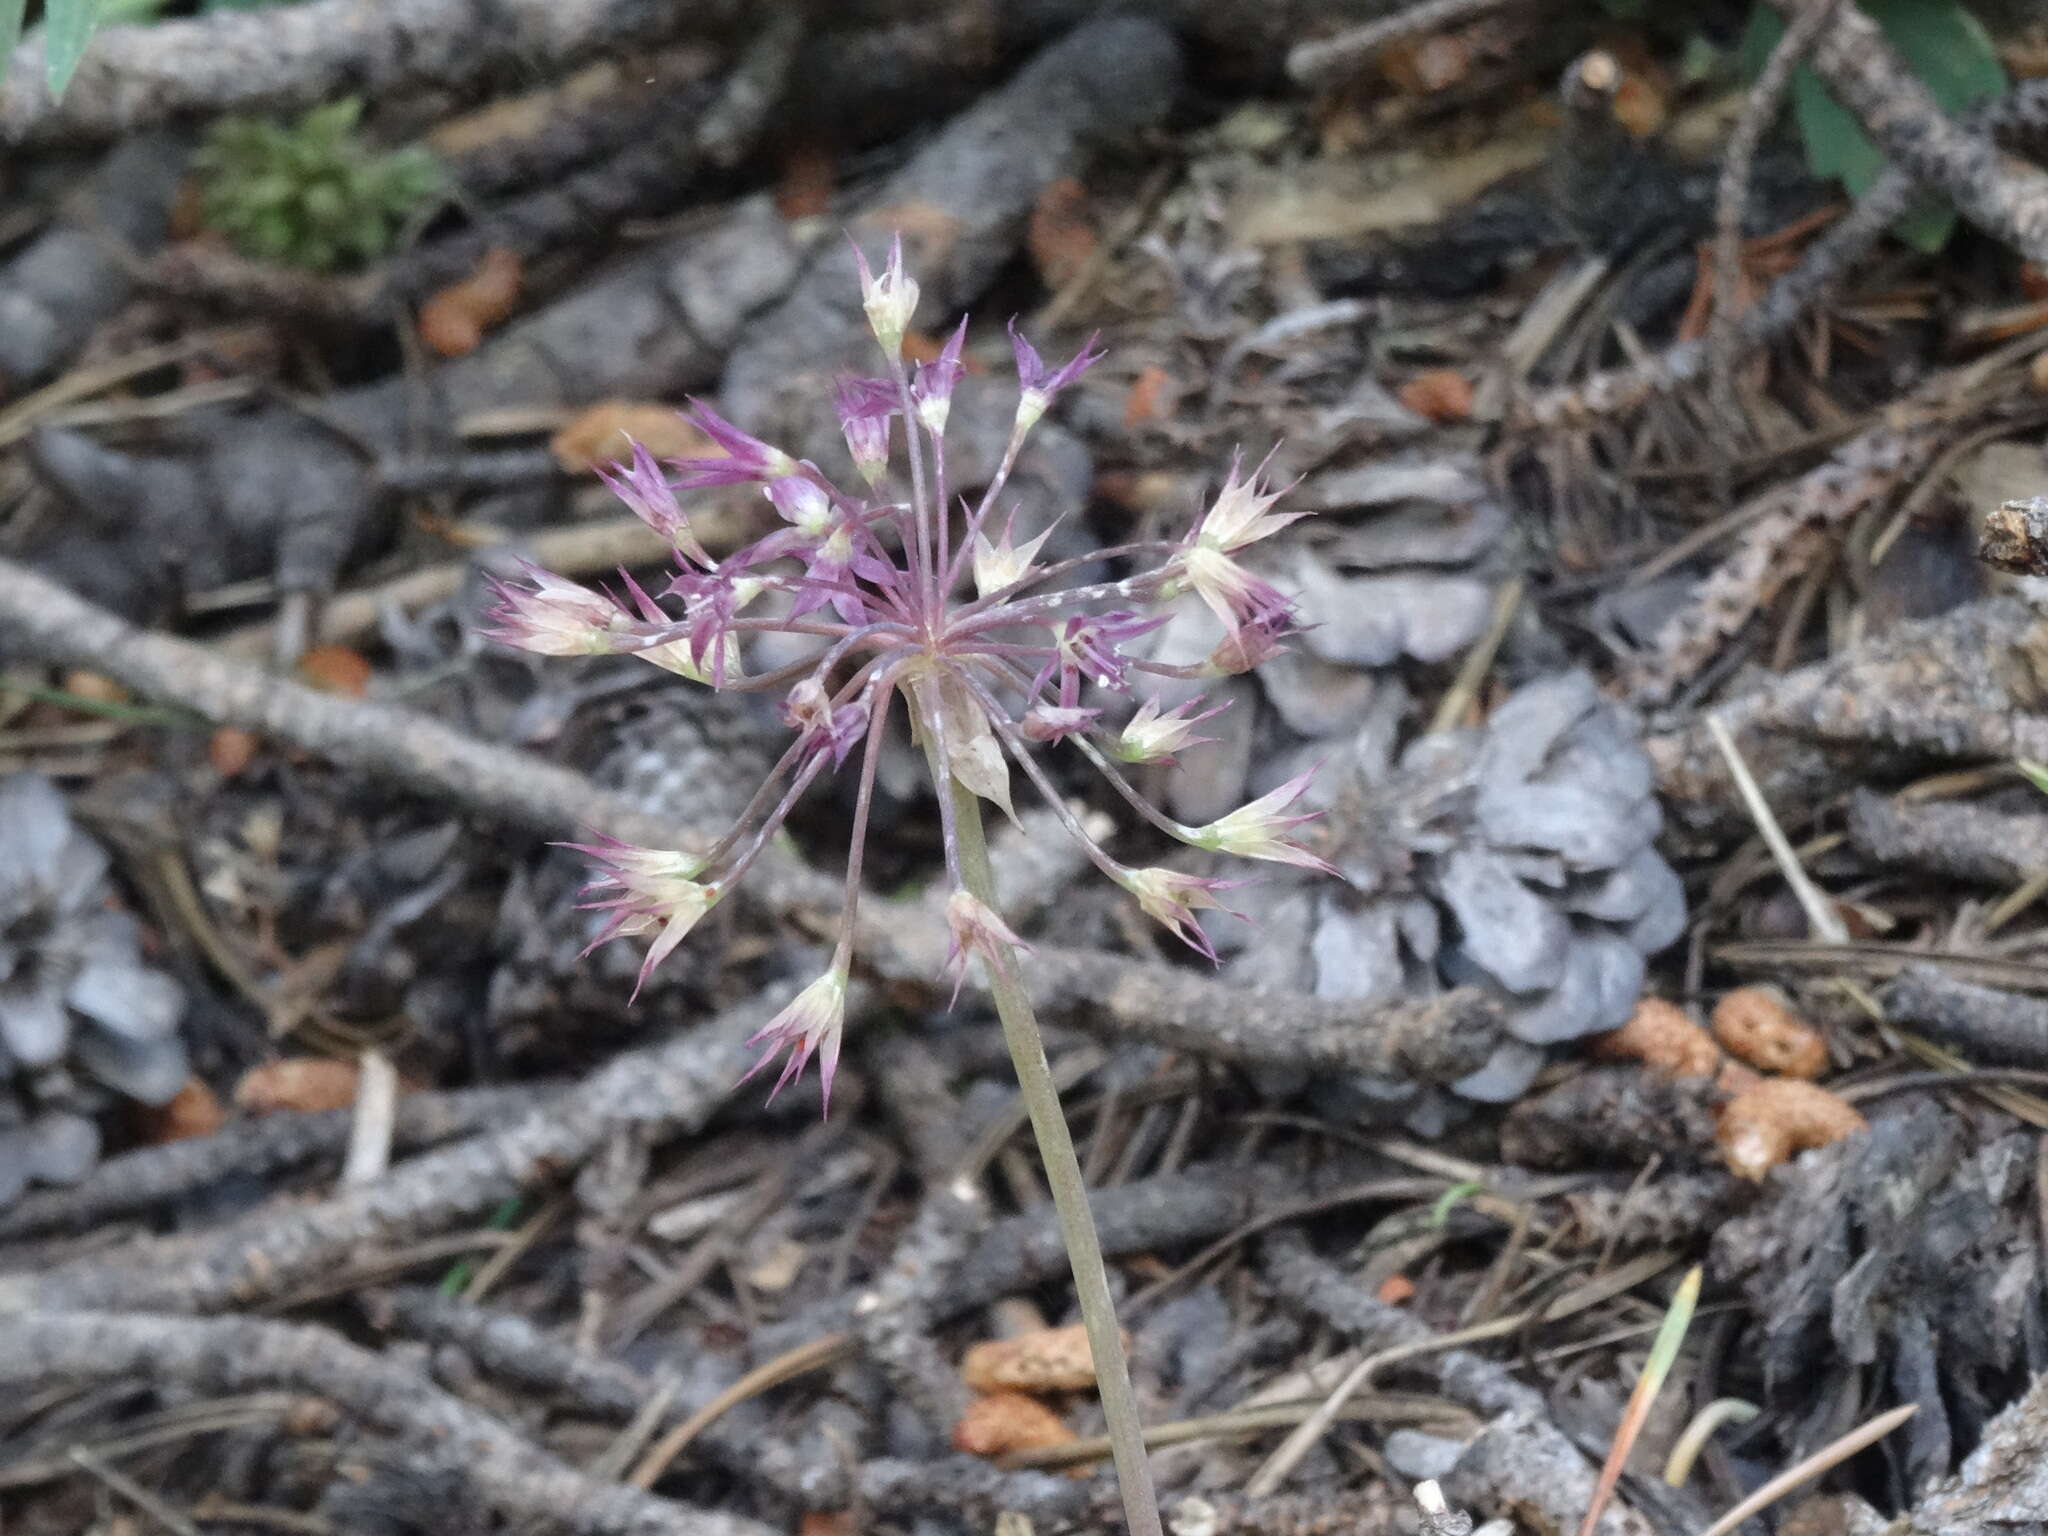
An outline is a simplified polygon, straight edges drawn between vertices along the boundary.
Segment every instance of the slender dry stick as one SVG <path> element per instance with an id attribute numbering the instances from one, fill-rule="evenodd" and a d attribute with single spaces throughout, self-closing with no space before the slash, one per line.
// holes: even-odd
<path id="1" fill-rule="evenodd" d="M 1735 787 L 1786 882 L 1801 905 L 1813 933 L 1831 943 L 1846 943 L 1850 937 L 1846 926 L 1825 895 L 1806 873 L 1741 753 L 1730 730 L 1718 714 L 1708 714 L 1705 726 L 1723 757 Z"/>
<path id="2" fill-rule="evenodd" d="M 1866 1422 L 1764 1484 L 1710 1525 L 1700 1536 L 1727 1536 L 1746 1521 L 1798 1487 L 1834 1467 L 1902 1425 L 1916 1413 L 1919 1405 L 1910 1403 L 1895 1408 Z"/>
<path id="3" fill-rule="evenodd" d="M 1740 419 L 1733 379 L 1735 356 L 1739 345 L 1736 319 L 1739 303 L 1742 224 L 1754 157 L 1764 135 L 1774 124 L 1795 71 L 1831 17 L 1836 0 L 1807 0 L 1805 8 L 1793 19 L 1766 60 L 1725 149 L 1717 189 L 1713 271 L 1714 310 L 1707 338 L 1710 401 L 1723 420 L 1732 423 Z"/>
<path id="4" fill-rule="evenodd" d="M 1517 5 L 1518 0 L 1425 0 L 1421 3 L 1333 36 L 1296 45 L 1287 56 L 1287 70 L 1295 81 L 1311 86 L 1329 83 L 1358 68 L 1389 47 L 1421 35 L 1464 25 Z"/>
<path id="5" fill-rule="evenodd" d="M 988 982 L 1030 1118 L 1073 1274 L 1078 1301 L 1089 1341 L 1130 1536 L 1164 1536 L 1136 1399 L 1084 1180 L 1052 1076 L 1029 993 L 1018 975 L 1015 952 L 1001 945 L 987 963 Z M 934 780 L 953 792 L 959 867 L 968 893 L 994 908 L 996 896 L 978 798 L 955 782 L 931 746 Z"/>

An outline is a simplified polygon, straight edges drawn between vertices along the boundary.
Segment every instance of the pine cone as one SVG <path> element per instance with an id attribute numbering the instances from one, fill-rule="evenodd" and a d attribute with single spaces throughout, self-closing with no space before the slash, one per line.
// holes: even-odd
<path id="1" fill-rule="evenodd" d="M 189 1060 L 178 1028 L 186 1001 L 176 981 L 142 963 L 136 920 L 108 907 L 108 857 L 102 848 L 71 822 L 62 795 L 41 775 L 21 772 L 0 781 L 0 1206 L 12 1201 L 30 1181 L 61 1183 L 79 1179 L 96 1163 L 101 1141 L 95 1117 L 120 1097 L 158 1106 L 172 1099 L 189 1077 Z"/>
<path id="2" fill-rule="evenodd" d="M 1588 673 L 1573 670 L 1544 678 L 1517 691 L 1481 729 L 1427 736 L 1413 742 L 1392 774 L 1382 773 L 1373 723 L 1320 790 L 1330 808 L 1320 850 L 1351 882 L 1304 882 L 1276 903 L 1265 931 L 1233 969 L 1255 983 L 1309 978 L 1320 996 L 1367 998 L 1427 994 L 1452 986 L 1478 985 L 1497 994 L 1507 1009 L 1509 1035 L 1486 1065 L 1452 1087 L 1462 1097 L 1494 1103 L 1519 1097 L 1545 1062 L 1550 1045 L 1617 1027 L 1628 1018 L 1641 989 L 1646 959 L 1681 935 L 1686 916 L 1682 886 L 1653 844 L 1661 825 L 1648 759 L 1627 716 L 1600 695 Z M 1418 1093 L 1388 1084 L 1384 1095 L 1412 1108 Z"/>
<path id="3" fill-rule="evenodd" d="M 603 926 L 603 914 L 579 909 L 579 895 L 591 874 L 585 856 L 553 847 L 514 872 L 499 917 L 500 962 L 490 984 L 490 1012 L 507 1053 L 567 1036 L 604 1040 L 673 1012 L 674 1000 L 703 988 L 722 971 L 719 913 L 649 978 L 636 1003 L 632 1000 L 642 952 L 631 940 L 607 944 L 583 954 Z M 787 730 L 752 696 L 670 686 L 657 679 L 651 685 L 584 705 L 564 736 L 577 744 L 593 779 L 679 826 L 720 827 L 737 816 L 787 743 Z"/>

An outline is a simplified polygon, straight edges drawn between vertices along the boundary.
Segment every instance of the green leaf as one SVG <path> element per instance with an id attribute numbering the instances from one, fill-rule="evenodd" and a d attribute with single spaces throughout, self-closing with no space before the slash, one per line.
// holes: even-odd
<path id="1" fill-rule="evenodd" d="M 2037 761 L 2023 759 L 2017 761 L 2015 765 L 2023 776 L 2044 794 L 2048 794 L 2048 765 Z"/>
<path id="2" fill-rule="evenodd" d="M 45 0 L 44 55 L 46 84 L 52 98 L 61 101 L 99 21 L 100 0 Z"/>
<path id="3" fill-rule="evenodd" d="M 0 0 L 0 64 L 10 58 L 20 39 L 23 25 L 26 0 Z"/>
<path id="4" fill-rule="evenodd" d="M 1454 1184 L 1444 1191 L 1433 1205 L 1426 1221 L 1427 1227 L 1433 1230 L 1443 1228 L 1455 1208 L 1473 1195 L 1483 1192 L 1486 1186 L 1482 1182 L 1469 1180 Z"/>
<path id="5" fill-rule="evenodd" d="M 1892 231 L 1899 239 L 1926 254 L 1935 254 L 1945 246 L 1957 223 L 1957 215 L 1937 197 L 1929 196 L 1919 200 L 1916 206 L 1901 216 L 1892 226 Z"/>
<path id="6" fill-rule="evenodd" d="M 2008 81 L 1988 32 L 1958 0 L 1863 0 L 1863 8 L 1876 22 L 1946 113 L 1958 114 L 2005 91 Z M 1812 172 L 1839 180 L 1852 196 L 1860 196 L 1886 167 L 1886 158 L 1810 69 L 1801 67 L 1791 82 L 1792 108 Z M 1930 198 L 1903 217 L 1894 228 L 1899 237 L 1925 251 L 1939 250 L 1954 227 L 1954 214 L 1943 204 Z M 1758 0 L 1739 49 L 1745 73 L 1753 78 L 1783 33 L 1784 24 L 1772 8 Z"/>

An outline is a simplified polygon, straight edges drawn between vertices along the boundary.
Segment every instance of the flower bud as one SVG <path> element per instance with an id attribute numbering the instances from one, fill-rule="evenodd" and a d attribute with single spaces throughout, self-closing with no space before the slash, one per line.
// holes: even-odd
<path id="1" fill-rule="evenodd" d="M 633 442 L 630 466 L 600 465 L 596 471 L 602 481 L 628 508 L 679 553 L 707 568 L 717 564 L 694 534 L 673 489 L 645 444 Z"/>
<path id="2" fill-rule="evenodd" d="M 693 400 L 687 418 L 721 450 L 721 456 L 671 460 L 671 467 L 679 472 L 678 488 L 685 489 L 765 481 L 796 473 L 799 464 L 790 455 L 738 429 L 702 402 Z"/>
<path id="3" fill-rule="evenodd" d="M 964 888 L 956 888 L 949 898 L 946 915 L 949 931 L 948 971 L 955 978 L 954 995 L 955 1000 L 964 979 L 969 957 L 979 957 L 985 965 L 1007 963 L 1015 950 L 1030 948 L 1007 924 L 996 911 Z"/>
<path id="4" fill-rule="evenodd" d="M 782 706 L 783 720 L 806 738 L 813 750 L 830 753 L 835 768 L 842 765 L 852 747 L 864 733 L 868 715 L 859 702 L 849 702 L 834 709 L 826 689 L 816 676 L 802 679 L 792 687 Z"/>
<path id="5" fill-rule="evenodd" d="M 519 582 L 494 581 L 492 585 L 499 602 L 489 615 L 496 623 L 485 634 L 501 643 L 541 655 L 558 656 L 612 654 L 625 647 L 633 621 L 618 604 L 597 592 L 524 561 Z"/>
<path id="6" fill-rule="evenodd" d="M 1291 627 L 1284 617 L 1266 622 L 1249 623 L 1229 632 L 1200 666 L 1203 675 L 1215 677 L 1235 676 L 1251 671 L 1282 651 L 1281 639 Z"/>
<path id="7" fill-rule="evenodd" d="M 1051 743 L 1086 729 L 1098 719 L 1101 713 L 1100 709 L 1079 707 L 1061 707 L 1040 702 L 1032 706 L 1018 723 L 1018 731 L 1025 739 L 1038 743 Z"/>
<path id="8" fill-rule="evenodd" d="M 874 275 L 857 244 L 854 249 L 860 277 L 864 309 L 872 331 L 885 354 L 893 359 L 900 354 L 902 341 L 919 299 L 919 286 L 904 271 L 900 235 L 892 241 L 888 263 L 879 278 Z"/>
<path id="9" fill-rule="evenodd" d="M 1040 550 L 1053 530 L 1049 527 L 1020 546 L 1012 543 L 1014 515 L 1006 524 L 999 543 L 990 541 L 983 532 L 977 531 L 972 537 L 972 566 L 977 593 L 985 597 L 1008 589 L 1028 575 Z"/>
<path id="10" fill-rule="evenodd" d="M 912 392 L 920 422 L 935 437 L 943 435 L 948 421 L 952 394 L 964 371 L 961 358 L 968 321 L 964 317 L 935 360 L 917 367 Z"/>
<path id="11" fill-rule="evenodd" d="M 877 486 L 886 473 L 889 455 L 890 419 L 899 407 L 896 389 L 886 380 L 842 378 L 835 387 L 835 405 L 849 453 L 856 468 L 870 487 Z"/>
<path id="12" fill-rule="evenodd" d="M 1191 700 L 1163 714 L 1156 699 L 1146 699 L 1109 746 L 1110 755 L 1131 764 L 1171 764 L 1178 752 L 1191 746 L 1210 743 L 1215 739 L 1193 736 L 1193 728 L 1202 721 L 1219 714 L 1228 707 L 1228 702 L 1198 714 L 1187 714 L 1202 701 Z"/>

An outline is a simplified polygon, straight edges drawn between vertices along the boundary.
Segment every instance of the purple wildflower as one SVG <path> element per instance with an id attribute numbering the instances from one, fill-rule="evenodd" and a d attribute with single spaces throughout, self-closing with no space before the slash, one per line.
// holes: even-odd
<path id="1" fill-rule="evenodd" d="M 865 733 L 866 712 L 859 702 L 848 702 L 835 707 L 821 682 L 814 676 L 802 679 L 792 687 L 782 706 L 783 720 L 799 733 L 808 749 L 830 756 L 834 768 L 841 766 L 849 752 Z"/>
<path id="2" fill-rule="evenodd" d="M 1228 701 L 1203 712 L 1190 714 L 1200 703 L 1200 699 L 1190 700 L 1163 714 L 1156 699 L 1146 699 L 1106 749 L 1111 755 L 1124 762 L 1135 764 L 1172 764 L 1180 751 L 1194 745 L 1213 743 L 1214 739 L 1195 736 L 1192 729 L 1201 722 L 1220 714 L 1229 707 Z"/>
<path id="3" fill-rule="evenodd" d="M 1193 729 L 1217 711 L 1145 702 L 1120 727 L 1106 726 L 1090 690 L 1130 694 L 1136 673 L 1186 680 L 1246 670 L 1275 652 L 1295 625 L 1287 597 L 1238 562 L 1239 552 L 1290 522 L 1262 477 L 1234 464 L 1219 495 L 1182 540 L 1128 545 L 1093 558 L 1126 562 L 1125 574 L 1085 585 L 1061 585 L 1076 563 L 1040 560 L 1046 535 L 989 534 L 1023 441 L 1054 399 L 1100 357 L 1092 342 L 1055 369 L 1012 327 L 1021 399 L 1001 463 L 955 520 L 942 442 L 953 392 L 964 371 L 965 323 L 913 377 L 899 350 L 919 296 L 896 245 L 879 277 L 856 249 L 864 305 L 887 364 L 886 378 L 842 380 L 834 404 L 866 493 L 855 494 L 698 404 L 691 418 L 722 453 L 661 466 L 643 449 L 606 477 L 617 494 L 676 549 L 675 575 L 653 595 L 627 574 L 616 597 L 533 568 L 499 588 L 496 637 L 542 655 L 630 654 L 716 689 L 778 689 L 795 739 L 729 835 L 705 852 L 684 854 L 595 841 L 585 905 L 604 916 L 597 940 L 638 935 L 649 940 L 641 981 L 745 874 L 817 779 L 859 757 L 843 923 L 828 967 L 759 1033 L 757 1073 L 779 1059 L 778 1092 L 816 1060 L 828 1096 L 843 1032 L 862 868 L 885 721 L 899 704 L 933 759 L 960 789 L 1010 812 L 1014 770 L 1042 795 L 1091 861 L 1133 896 L 1142 910 L 1214 959 L 1198 914 L 1219 909 L 1229 880 L 1112 860 L 1068 807 L 1039 754 L 1063 743 L 1076 749 L 1160 830 L 1201 851 L 1325 868 L 1290 835 L 1307 817 L 1289 810 L 1306 781 L 1299 778 L 1202 827 L 1184 827 L 1145 805 L 1115 764 L 1165 762 L 1202 740 Z M 939 796 L 953 970 L 1010 963 L 1020 942 L 1001 917 L 966 889 L 950 791 Z M 737 483 L 758 485 L 781 519 L 773 531 L 714 565 L 690 531 L 677 492 Z M 1137 645 L 1184 593 L 1196 596 L 1226 625 L 1224 639 L 1201 666 L 1179 667 L 1143 658 Z M 814 646 L 811 659 L 751 678 L 740 667 L 744 635 L 772 629 Z M 890 440 L 901 421 L 907 488 L 891 477 Z M 971 570 L 976 596 L 958 595 Z"/>
<path id="4" fill-rule="evenodd" d="M 1005 952 L 1029 948 L 991 907 L 965 889 L 955 889 L 949 898 L 946 912 L 949 934 L 947 968 L 955 983 L 953 997 L 956 1002 L 971 959 L 980 959 L 984 964 L 1001 963 Z"/>
<path id="5" fill-rule="evenodd" d="M 675 490 L 644 443 L 633 442 L 630 466 L 601 465 L 596 469 L 600 478 L 620 500 L 679 554 L 707 568 L 716 564 L 690 527 Z"/>
<path id="6" fill-rule="evenodd" d="M 919 365 L 914 376 L 911 391 L 920 423 L 934 436 L 943 436 L 949 416 L 951 397 L 964 371 L 962 356 L 968 321 L 963 317 L 937 357 L 929 363 Z"/>
<path id="7" fill-rule="evenodd" d="M 1077 381 L 1082 374 L 1106 354 L 1091 350 L 1099 338 L 1095 334 L 1061 369 L 1049 371 L 1038 353 L 1017 329 L 1013 320 L 1009 328 L 1020 386 L 1020 398 L 1017 410 L 1018 432 L 1028 432 L 1045 413 L 1059 393 Z"/>
<path id="8" fill-rule="evenodd" d="M 1019 732 L 1026 740 L 1041 744 L 1054 742 L 1086 730 L 1094 725 L 1102 713 L 1100 709 L 1080 707 L 1062 707 L 1041 702 L 1029 707 L 1019 722 Z"/>
<path id="9" fill-rule="evenodd" d="M 787 454 L 738 429 L 703 402 L 694 400 L 687 418 L 722 450 L 722 456 L 677 459 L 670 464 L 679 474 L 677 489 L 695 489 L 721 485 L 763 482 L 796 473 L 798 466 Z"/>
<path id="10" fill-rule="evenodd" d="M 521 561 L 521 577 L 514 581 L 491 580 L 496 603 L 489 613 L 494 626 L 485 632 L 489 639 L 537 654 L 556 656 L 610 654 L 617 652 L 632 620 L 615 601 L 580 584 L 558 576 L 530 562 Z"/>
<path id="11" fill-rule="evenodd" d="M 691 854 L 640 848 L 603 836 L 596 844 L 568 844 L 592 858 L 598 869 L 584 889 L 583 909 L 608 913 L 604 926 L 584 952 L 615 937 L 654 934 L 636 981 L 635 997 L 654 969 L 724 894 L 725 883 L 698 881 L 704 863 Z"/>
<path id="12" fill-rule="evenodd" d="M 893 386 L 887 380 L 849 377 L 841 379 L 835 387 L 835 406 L 853 464 L 870 487 L 877 487 L 888 470 L 890 419 L 901 409 Z"/>
<path id="13" fill-rule="evenodd" d="M 1334 875 L 1338 872 L 1325 860 L 1283 835 L 1286 831 L 1319 818 L 1321 812 L 1279 814 L 1305 791 L 1315 774 L 1313 768 L 1300 773 L 1267 794 L 1200 828 L 1177 827 L 1177 835 L 1192 846 L 1241 857 L 1275 861 Z"/>
<path id="14" fill-rule="evenodd" d="M 837 966 L 807 986 L 747 1043 L 762 1046 L 762 1056 L 741 1080 L 748 1080 L 763 1070 L 785 1049 L 790 1054 L 769 1096 L 770 1100 L 800 1075 L 815 1051 L 819 1060 L 822 1102 L 827 1110 L 840 1051 L 849 973 Z"/>
<path id="15" fill-rule="evenodd" d="M 899 366 L 902 338 L 909 325 L 920 295 L 919 285 L 904 272 L 901 235 L 893 238 L 887 264 L 879 279 L 872 273 L 864 254 L 856 243 L 854 251 L 863 297 L 863 307 L 879 344 L 892 365 Z"/>
<path id="16" fill-rule="evenodd" d="M 1141 910 L 1174 932 L 1178 937 L 1214 963 L 1218 958 L 1194 913 L 1199 909 L 1230 910 L 1217 899 L 1219 893 L 1240 883 L 1189 875 L 1161 867 L 1136 869 L 1120 868 L 1114 876 L 1138 902 Z"/>

